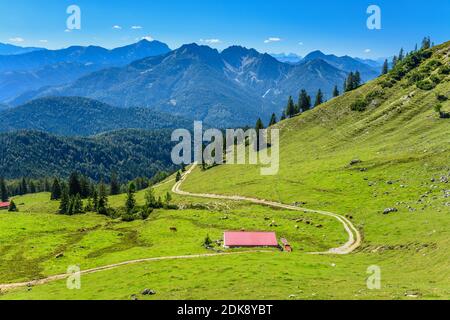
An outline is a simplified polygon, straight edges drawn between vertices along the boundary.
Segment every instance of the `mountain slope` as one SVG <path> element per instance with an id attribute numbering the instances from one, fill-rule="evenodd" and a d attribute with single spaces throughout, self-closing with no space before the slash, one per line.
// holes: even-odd
<path id="1" fill-rule="evenodd" d="M 42 50 L 46 50 L 42 48 L 28 47 L 22 47 L 9 44 L 0 43 L 0 55 L 17 55 Z"/>
<path id="2" fill-rule="evenodd" d="M 72 171 L 77 171 L 89 177 L 98 181 L 103 178 L 109 177 L 112 171 L 116 171 L 122 180 L 129 180 L 139 177 L 150 177 L 160 171 L 173 169 L 170 155 L 172 146 L 170 138 L 171 130 L 150 131 L 136 130 L 120 130 L 91 137 L 79 138 L 60 137 L 46 133 L 34 131 L 19 131 L 8 133 L 0 133 L 0 171 L 6 179 L 16 179 L 24 176 L 33 178 L 59 176 L 68 177 Z"/>
<path id="3" fill-rule="evenodd" d="M 256 50 L 235 46 L 229 48 L 220 53 L 211 47 L 189 44 L 165 55 L 149 58 L 134 62 L 124 68 L 111 68 L 92 73 L 66 86 L 47 88 L 26 96 L 24 98 L 50 96 L 82 96 L 96 99 L 117 106 L 139 106 L 212 123 L 220 127 L 252 124 L 260 116 L 267 120 L 273 112 L 280 113 L 285 104 L 286 97 L 290 95 L 297 96 L 301 88 L 309 88 L 313 95 L 320 85 L 326 95 L 330 96 L 334 85 L 343 83 L 347 74 L 323 62 L 296 66 L 280 62 L 267 54 L 260 54 Z M 24 102 L 22 98 L 16 102 Z M 305 71 L 309 74 L 300 74 Z M 319 73 L 320 78 L 316 79 Z"/>
<path id="4" fill-rule="evenodd" d="M 70 83 L 83 76 L 98 70 L 109 67 L 125 65 L 133 61 L 146 57 L 155 56 L 169 52 L 170 50 L 168 46 L 160 42 L 143 40 L 138 43 L 123 47 L 110 50 L 99 47 L 72 47 L 60 50 L 52 50 L 38 51 L 15 56 L 0 56 L 0 101 L 8 102 L 24 93 L 40 89 L 44 87 L 61 85 Z M 22 98 L 16 101 L 15 105 L 21 104 L 26 102 L 27 93 Z"/>
<path id="5" fill-rule="evenodd" d="M 303 63 L 306 62 L 319 59 L 325 61 L 336 68 L 348 72 L 352 72 L 359 71 L 361 75 L 362 81 L 368 81 L 373 79 L 379 76 L 381 72 L 381 67 L 376 67 L 363 62 L 360 60 L 346 56 L 339 57 L 331 54 L 327 55 L 320 51 L 313 51 L 305 57 L 302 61 Z"/>
<path id="6" fill-rule="evenodd" d="M 380 299 L 403 299 L 412 297 L 448 299 L 449 283 L 444 271 L 448 268 L 450 213 L 450 163 L 450 119 L 440 119 L 433 107 L 441 102 L 444 112 L 450 113 L 450 42 L 430 50 L 422 51 L 408 58 L 388 74 L 298 117 L 284 121 L 275 126 L 281 130 L 279 174 L 274 176 L 260 176 L 259 166 L 243 165 L 218 166 L 205 171 L 197 170 L 184 184 L 184 190 L 195 193 L 241 195 L 285 203 L 304 203 L 307 208 L 340 213 L 349 216 L 364 236 L 363 244 L 356 254 L 343 258 L 315 257 L 314 262 L 335 265 L 321 283 L 315 281 L 318 275 L 311 276 L 304 272 L 305 287 L 313 287 L 314 292 L 323 291 L 322 296 L 371 298 Z M 367 268 L 372 265 L 380 266 L 383 275 L 381 290 L 369 290 L 364 287 Z M 346 275 L 346 285 L 337 292 L 330 292 L 330 283 L 336 283 L 339 274 Z M 352 106 L 360 105 L 364 101 L 365 111 L 353 111 Z M 348 270 L 354 270 L 354 276 L 350 276 Z"/>
<path id="7" fill-rule="evenodd" d="M 0 132 L 14 131 L 23 129 L 32 130 L 38 130 L 61 135 L 74 135 L 87 136 L 103 132 L 126 128 L 139 129 L 187 128 L 192 127 L 192 122 L 175 116 L 160 113 L 144 108 L 117 108 L 94 100 L 77 97 L 53 97 L 34 100 L 24 105 L 3 111 L 0 110 Z"/>

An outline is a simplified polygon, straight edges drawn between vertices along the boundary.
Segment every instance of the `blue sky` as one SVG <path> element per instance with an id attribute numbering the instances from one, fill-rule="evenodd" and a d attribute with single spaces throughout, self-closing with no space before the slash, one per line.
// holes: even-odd
<path id="1" fill-rule="evenodd" d="M 437 44 L 450 39 L 450 1 L 446 0 L 375 0 L 371 1 L 359 0 L 320 1 L 288 0 L 281 1 L 269 0 L 174 0 L 170 1 L 156 0 L 19 0 L 9 1 L 1 0 L 0 5 L 0 41 L 23 46 L 41 46 L 54 49 L 74 45 L 98 45 L 110 48 L 132 43 L 146 36 L 168 43 L 171 48 L 176 48 L 183 44 L 194 42 L 208 44 L 219 49 L 235 44 L 256 48 L 260 51 L 273 53 L 292 52 L 302 55 L 317 49 L 329 53 L 370 58 L 394 55 L 401 46 L 410 49 L 426 35 L 430 35 Z M 73 4 L 79 5 L 82 15 L 82 29 L 66 33 L 66 8 Z M 372 4 L 381 7 L 382 30 L 370 30 L 366 27 L 367 7 Z"/>

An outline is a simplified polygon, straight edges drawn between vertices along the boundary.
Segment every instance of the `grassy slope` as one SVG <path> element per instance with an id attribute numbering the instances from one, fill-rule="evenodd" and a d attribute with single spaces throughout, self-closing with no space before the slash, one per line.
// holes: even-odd
<path id="1" fill-rule="evenodd" d="M 450 86 L 448 79 L 432 91 L 423 91 L 414 87 L 398 85 L 385 91 L 383 103 L 362 113 L 349 111 L 350 103 L 379 87 L 380 79 L 327 103 L 313 111 L 279 124 L 282 133 L 280 175 L 262 178 L 257 167 L 245 166 L 221 166 L 204 172 L 197 170 L 187 181 L 183 188 L 190 191 L 254 196 L 283 202 L 306 201 L 308 207 L 352 215 L 365 237 L 363 246 L 357 253 L 346 256 L 310 256 L 297 249 L 328 248 L 344 241 L 344 234 L 337 222 L 320 220 L 325 229 L 310 228 L 302 224 L 300 231 L 295 231 L 291 213 L 250 205 L 189 198 L 174 197 L 176 201 L 187 208 L 180 211 L 159 211 L 147 222 L 120 223 L 110 221 L 97 216 L 59 217 L 48 213 L 55 211 L 54 204 L 42 205 L 42 199 L 23 199 L 26 204 L 21 213 L 8 217 L 0 214 L 1 240 L 10 243 L 2 253 L 10 260 L 1 260 L 1 282 L 11 282 L 61 272 L 71 263 L 80 263 L 83 268 L 143 257 L 203 252 L 200 245 L 207 232 L 214 238 L 220 237 L 221 231 L 229 228 L 269 229 L 265 217 L 276 219 L 280 226 L 277 232 L 292 239 L 296 251 L 289 255 L 279 253 L 209 258 L 185 261 L 165 261 L 136 265 L 84 276 L 81 291 L 67 291 L 64 280 L 26 290 L 19 290 L 0 297 L 8 299 L 126 299 L 148 287 L 159 292 L 153 299 L 237 299 L 248 298 L 301 299 L 386 298 L 403 299 L 408 291 L 417 292 L 421 298 L 450 299 L 449 262 L 450 253 L 449 232 L 450 216 L 443 190 L 450 189 L 448 185 L 430 180 L 450 173 L 449 121 L 438 119 L 433 111 L 436 92 L 449 94 Z M 368 290 L 366 286 L 366 269 L 372 265 L 379 265 L 382 271 L 382 290 Z M 66 243 L 64 260 L 53 259 L 60 243 Z M 102 226 L 78 238 L 76 229 L 91 226 Z M 10 269 L 15 258 L 16 265 L 30 266 L 20 273 Z M 381 213 L 386 207 L 397 207 L 400 211 L 387 216 Z M 122 205 L 124 195 L 110 199 L 114 206 Z M 47 250 L 42 246 L 30 249 L 30 244 L 36 241 L 48 244 Z M 348 163 L 356 157 L 364 161 L 360 164 L 349 168 Z M 178 226 L 181 234 L 169 234 L 169 226 Z M 162 194 L 171 189 L 172 183 L 157 189 Z M 50 239 L 45 230 L 59 229 Z M 22 215 L 29 207 L 35 208 L 30 215 Z M 139 235 L 126 238 L 118 233 Z M 445 102 L 444 108 L 450 111 L 450 102 Z M 225 215 L 229 215 L 230 220 L 220 220 Z M 46 221 L 36 226 L 34 221 Z M 143 201 L 143 192 L 137 198 Z"/>

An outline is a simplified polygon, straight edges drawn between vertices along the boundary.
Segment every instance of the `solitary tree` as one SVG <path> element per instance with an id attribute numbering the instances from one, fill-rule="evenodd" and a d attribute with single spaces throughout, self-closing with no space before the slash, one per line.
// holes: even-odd
<path id="1" fill-rule="evenodd" d="M 7 202 L 9 198 L 8 193 L 8 192 L 4 178 L 0 178 L 0 191 L 1 201 L 3 202 Z"/>
<path id="2" fill-rule="evenodd" d="M 398 61 L 402 61 L 404 58 L 404 50 L 402 47 L 399 53 L 398 60 Z"/>
<path id="3" fill-rule="evenodd" d="M 178 171 L 176 175 L 176 182 L 179 182 L 180 181 L 182 177 L 180 171 Z"/>
<path id="4" fill-rule="evenodd" d="M 169 206 L 171 201 L 172 201 L 172 197 L 170 193 L 168 191 L 165 196 L 164 201 L 166 206 Z"/>
<path id="5" fill-rule="evenodd" d="M 158 203 L 156 198 L 154 192 L 153 188 L 149 188 L 146 193 L 145 196 L 145 204 L 146 208 L 156 208 L 158 207 Z"/>
<path id="6" fill-rule="evenodd" d="M 382 75 L 384 75 L 388 73 L 389 69 L 388 61 L 389 60 L 385 59 L 382 69 Z"/>

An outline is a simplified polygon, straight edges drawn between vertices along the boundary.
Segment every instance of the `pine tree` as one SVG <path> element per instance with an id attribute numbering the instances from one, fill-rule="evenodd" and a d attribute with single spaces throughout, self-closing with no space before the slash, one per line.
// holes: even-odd
<path id="1" fill-rule="evenodd" d="M 179 182 L 180 181 L 182 177 L 180 171 L 177 171 L 176 178 L 176 182 Z"/>
<path id="2" fill-rule="evenodd" d="M 8 210 L 10 212 L 18 212 L 17 206 L 16 205 L 14 201 L 12 199 L 9 205 Z"/>
<path id="3" fill-rule="evenodd" d="M 395 68 L 398 62 L 398 57 L 396 56 L 394 56 L 392 61 L 392 65 L 394 69 Z"/>
<path id="4" fill-rule="evenodd" d="M 62 214 L 67 214 L 69 209 L 70 200 L 69 195 L 67 188 L 68 187 L 64 187 L 62 190 L 61 200 L 59 209 L 59 213 Z"/>
<path id="5" fill-rule="evenodd" d="M 136 205 L 136 201 L 134 196 L 136 189 L 136 188 L 133 182 L 129 184 L 127 192 L 127 197 L 125 205 L 126 210 L 127 214 L 132 214 L 134 211 Z"/>
<path id="6" fill-rule="evenodd" d="M 169 206 L 171 201 L 172 201 L 172 197 L 170 193 L 168 192 L 167 192 L 164 199 L 164 202 L 167 207 Z"/>
<path id="7" fill-rule="evenodd" d="M 107 215 L 107 211 L 108 201 L 106 187 L 104 183 L 102 182 L 101 182 L 99 187 L 98 198 L 97 212 L 100 214 L 105 215 Z"/>
<path id="8" fill-rule="evenodd" d="M 73 172 L 70 176 L 69 181 L 69 196 L 75 196 L 82 193 L 81 187 L 78 174 L 77 172 Z"/>
<path id="9" fill-rule="evenodd" d="M 36 188 L 35 183 L 31 180 L 29 183 L 29 192 L 32 194 L 36 193 Z"/>
<path id="10" fill-rule="evenodd" d="M 114 170 L 111 174 L 110 183 L 110 194 L 113 195 L 118 195 L 120 192 L 120 185 L 118 181 L 117 173 Z"/>
<path id="11" fill-rule="evenodd" d="M 269 125 L 269 127 L 275 125 L 277 122 L 277 118 L 275 114 L 276 113 L 273 113 L 270 120 Z"/>
<path id="12" fill-rule="evenodd" d="M 3 202 L 7 202 L 9 198 L 8 193 L 8 192 L 5 181 L 3 177 L 1 177 L 0 180 L 0 193 L 1 201 Z"/>
<path id="13" fill-rule="evenodd" d="M 333 93 L 333 97 L 337 97 L 341 94 L 340 93 L 338 89 L 338 87 L 337 84 L 334 88 Z"/>
<path id="14" fill-rule="evenodd" d="M 55 178 L 52 185 L 51 192 L 51 200 L 58 200 L 61 198 L 62 192 L 60 184 L 58 179 L 56 178 Z"/>
<path id="15" fill-rule="evenodd" d="M 28 188 L 27 183 L 25 178 L 22 178 L 21 185 L 20 183 L 19 193 L 20 195 L 24 195 L 28 193 Z"/>
<path id="16" fill-rule="evenodd" d="M 93 212 L 94 208 L 92 198 L 89 197 L 87 200 L 84 210 L 86 212 Z"/>
<path id="17" fill-rule="evenodd" d="M 153 188 L 149 188 L 146 193 L 145 196 L 145 197 L 146 205 L 145 203 L 146 208 L 157 208 L 157 200 L 155 196 Z"/>
<path id="18" fill-rule="evenodd" d="M 92 208 L 94 212 L 98 212 L 98 193 L 96 188 L 95 187 L 92 193 L 92 200 L 93 208 Z"/>
<path id="19" fill-rule="evenodd" d="M 285 110 L 283 110 L 280 118 L 280 121 L 282 121 L 286 120 L 286 114 Z"/>
<path id="20" fill-rule="evenodd" d="M 350 72 L 346 80 L 344 85 L 345 89 L 345 93 L 346 92 L 350 91 L 354 89 L 353 85 L 354 83 L 354 76 L 353 72 Z"/>
<path id="21" fill-rule="evenodd" d="M 361 84 L 361 76 L 359 71 L 356 71 L 354 75 L 354 79 L 353 88 L 354 89 L 358 88 Z"/>
<path id="22" fill-rule="evenodd" d="M 299 99 L 298 104 L 300 111 L 301 112 L 305 112 L 311 109 L 311 99 L 309 95 L 307 94 L 306 90 L 302 89 L 299 95 Z"/>
<path id="23" fill-rule="evenodd" d="M 83 205 L 80 194 L 78 194 L 74 197 L 73 198 L 73 214 L 79 214 L 83 212 Z"/>
<path id="24" fill-rule="evenodd" d="M 382 75 L 386 75 L 388 73 L 389 69 L 388 61 L 389 60 L 385 59 L 382 69 Z"/>
<path id="25" fill-rule="evenodd" d="M 80 194 L 79 192 L 80 197 L 84 199 L 87 198 L 90 194 L 90 183 L 87 177 L 83 176 L 81 176 L 79 180 L 80 184 Z"/>
<path id="26" fill-rule="evenodd" d="M 403 60 L 405 56 L 404 51 L 404 50 L 402 47 L 399 52 L 398 59 L 399 62 Z"/>
<path id="27" fill-rule="evenodd" d="M 314 106 L 315 107 L 316 107 L 323 103 L 323 94 L 321 90 L 322 89 L 319 89 L 316 95 Z"/>
<path id="28" fill-rule="evenodd" d="M 290 96 L 288 100 L 288 102 L 285 113 L 287 114 L 285 115 L 289 118 L 293 117 L 296 113 L 295 114 L 296 110 L 295 105 L 293 101 L 292 96 Z"/>
<path id="29" fill-rule="evenodd" d="M 430 48 L 431 46 L 431 41 L 430 37 L 425 37 L 422 42 L 422 50 L 425 50 Z"/>

